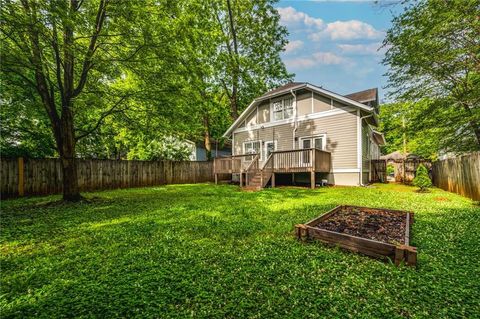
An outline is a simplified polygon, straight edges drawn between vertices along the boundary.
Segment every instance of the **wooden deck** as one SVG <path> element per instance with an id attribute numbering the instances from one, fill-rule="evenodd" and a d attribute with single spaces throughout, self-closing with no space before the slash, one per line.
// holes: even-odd
<path id="1" fill-rule="evenodd" d="M 245 155 L 238 155 L 216 158 L 214 160 L 214 173 L 216 178 L 218 174 L 240 174 L 240 182 L 241 186 L 250 186 L 259 188 L 263 188 L 271 180 L 272 187 L 275 187 L 275 173 L 311 173 L 311 187 L 315 188 L 315 173 L 320 172 L 325 173 L 330 171 L 331 167 L 331 156 L 330 152 L 325 151 L 313 148 L 306 149 L 279 151 L 273 151 L 265 162 L 259 162 L 259 156 L 255 154 Z"/>

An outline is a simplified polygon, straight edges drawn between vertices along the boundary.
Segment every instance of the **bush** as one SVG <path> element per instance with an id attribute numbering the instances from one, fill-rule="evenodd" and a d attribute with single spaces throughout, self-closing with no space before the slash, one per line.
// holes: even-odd
<path id="1" fill-rule="evenodd" d="M 413 180 L 413 185 L 419 187 L 422 192 L 426 191 L 426 189 L 432 186 L 432 182 L 428 174 L 428 172 L 426 168 L 423 164 L 420 164 L 417 169 L 416 172 L 416 176 Z"/>

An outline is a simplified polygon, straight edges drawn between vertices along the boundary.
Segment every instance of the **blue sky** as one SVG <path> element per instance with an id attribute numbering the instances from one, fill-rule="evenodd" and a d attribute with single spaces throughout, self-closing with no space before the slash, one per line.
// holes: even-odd
<path id="1" fill-rule="evenodd" d="M 281 17 L 281 24 L 287 27 L 290 34 L 288 38 L 290 42 L 282 54 L 282 58 L 289 72 L 295 73 L 295 80 L 301 82 L 309 82 L 341 94 L 346 94 L 378 86 L 381 100 L 386 92 L 383 88 L 386 84 L 386 79 L 383 75 L 387 70 L 381 63 L 385 50 L 379 50 L 386 30 L 389 28 L 393 10 L 399 9 L 391 6 L 386 6 L 386 0 L 377 5 L 372 1 L 359 0 L 353 1 L 339 0 L 323 1 L 282 0 L 276 5 Z"/>

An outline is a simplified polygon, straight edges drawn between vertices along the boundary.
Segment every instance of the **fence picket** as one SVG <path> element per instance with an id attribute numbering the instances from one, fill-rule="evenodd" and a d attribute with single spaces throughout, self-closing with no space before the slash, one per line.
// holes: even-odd
<path id="1" fill-rule="evenodd" d="M 213 162 L 141 161 L 106 160 L 88 159 L 79 159 L 77 168 L 80 192 L 107 189 L 137 187 L 172 184 L 209 182 L 214 181 Z M 24 195 L 40 195 L 61 193 L 63 187 L 62 180 L 61 164 L 59 159 L 49 158 L 51 159 L 24 159 Z M 18 196 L 19 161 L 15 158 L 2 158 L 0 164 L 1 181 L 0 186 L 0 193 L 2 198 Z"/>
<path id="2" fill-rule="evenodd" d="M 438 161 L 433 163 L 432 168 L 433 181 L 434 185 L 445 190 L 459 194 L 473 199 L 474 200 L 480 200 L 480 152 L 474 153 L 444 160 Z"/>

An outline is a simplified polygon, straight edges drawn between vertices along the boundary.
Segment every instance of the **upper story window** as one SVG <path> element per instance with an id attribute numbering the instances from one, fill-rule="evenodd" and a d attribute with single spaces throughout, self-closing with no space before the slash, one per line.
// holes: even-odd
<path id="1" fill-rule="evenodd" d="M 279 100 L 272 103 L 273 119 L 275 121 L 292 118 L 293 114 L 293 98 L 288 98 L 280 100 Z"/>

